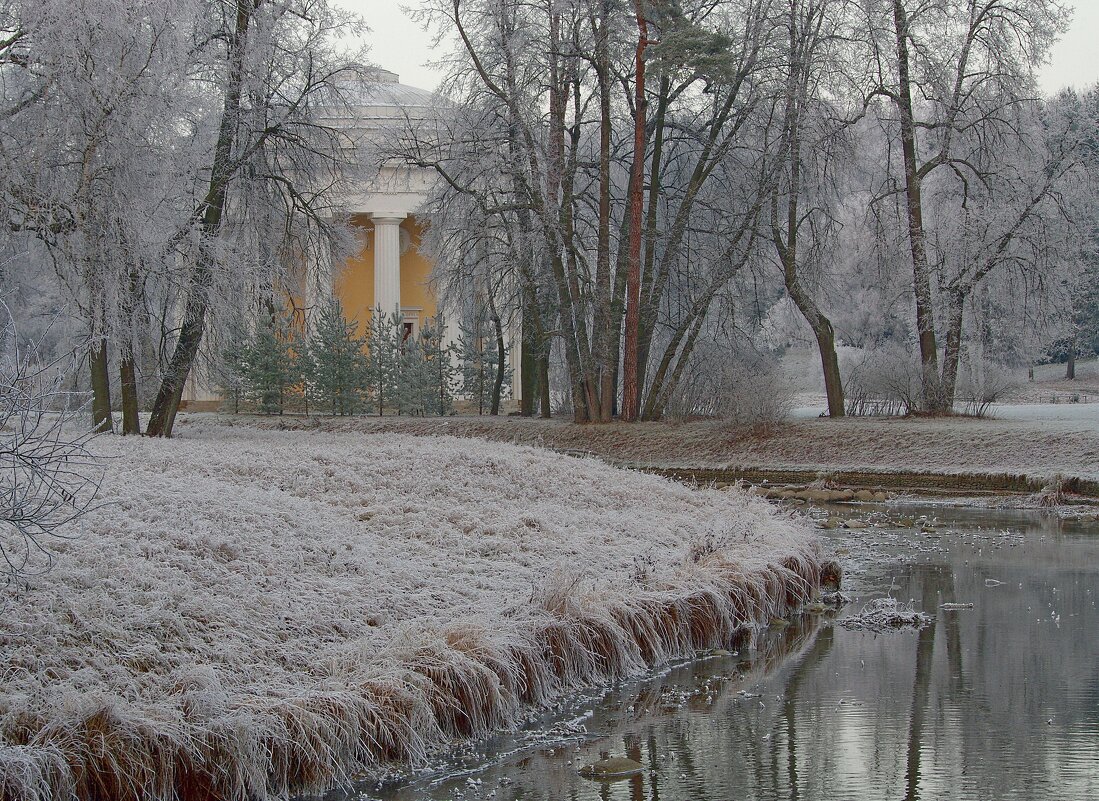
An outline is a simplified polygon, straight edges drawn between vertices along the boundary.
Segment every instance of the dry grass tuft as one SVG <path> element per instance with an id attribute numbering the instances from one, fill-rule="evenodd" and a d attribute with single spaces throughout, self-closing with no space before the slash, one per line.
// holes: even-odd
<path id="1" fill-rule="evenodd" d="M 1032 496 L 1032 502 L 1040 508 L 1053 508 L 1066 504 L 1069 496 L 1068 481 L 1062 474 L 1058 473 L 1053 476 L 1040 491 Z"/>

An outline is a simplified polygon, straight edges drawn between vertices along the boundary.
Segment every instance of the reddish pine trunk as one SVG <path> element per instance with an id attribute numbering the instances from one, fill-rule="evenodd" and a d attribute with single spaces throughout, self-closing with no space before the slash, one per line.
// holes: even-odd
<path id="1" fill-rule="evenodd" d="M 644 53 L 648 43 L 647 28 L 640 0 L 635 0 L 635 12 L 638 28 L 638 40 L 635 59 L 636 65 L 634 145 L 630 202 L 629 251 L 627 266 L 622 420 L 634 421 L 638 418 L 640 393 L 638 377 L 641 245 L 644 185 L 643 174 L 645 155 L 645 76 Z"/>

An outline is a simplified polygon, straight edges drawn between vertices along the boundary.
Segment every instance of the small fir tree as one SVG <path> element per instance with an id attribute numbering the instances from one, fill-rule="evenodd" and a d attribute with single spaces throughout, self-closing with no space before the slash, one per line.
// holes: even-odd
<path id="1" fill-rule="evenodd" d="M 397 390 L 397 403 L 398 413 L 413 416 L 425 416 L 425 389 L 427 384 L 425 372 L 426 364 L 419 336 L 408 336 L 401 344 L 398 357 L 399 372 Z"/>
<path id="2" fill-rule="evenodd" d="M 458 357 L 457 348 L 452 344 L 448 345 L 444 343 L 445 321 L 441 315 L 425 324 L 421 334 L 421 344 L 424 362 L 423 403 L 425 414 L 439 416 L 450 414 L 453 408 L 453 394 L 456 381 L 456 364 Z"/>
<path id="3" fill-rule="evenodd" d="M 258 322 L 255 334 L 245 351 L 242 370 L 246 397 L 257 405 L 258 410 L 266 414 L 282 414 L 288 389 L 293 383 L 296 369 L 295 358 L 290 346 L 289 327 L 286 320 L 277 314 L 263 314 Z"/>
<path id="4" fill-rule="evenodd" d="M 392 411 L 399 409 L 400 356 L 403 333 L 403 322 L 401 316 L 395 312 L 387 315 L 379 308 L 375 308 L 368 332 L 367 381 L 374 405 L 380 415 L 384 415 L 387 408 Z"/>
<path id="5" fill-rule="evenodd" d="M 486 408 L 490 407 L 492 395 L 496 379 L 499 359 L 495 336 L 491 323 L 482 319 L 469 328 L 462 327 L 458 346 L 461 357 L 461 373 L 463 394 L 478 406 L 478 414 L 483 414 Z M 505 353 L 503 386 L 509 386 L 512 371 L 508 365 Z"/>
<path id="6" fill-rule="evenodd" d="M 241 403 L 246 399 L 247 387 L 245 372 L 245 365 L 250 343 L 242 325 L 234 325 L 229 332 L 228 343 L 221 349 L 221 358 L 217 361 L 214 376 L 219 393 L 234 414 L 239 413 Z"/>
<path id="7" fill-rule="evenodd" d="M 334 415 L 352 415 L 365 410 L 368 405 L 369 361 L 365 351 L 366 340 L 357 334 L 356 325 L 345 317 L 341 304 L 336 298 L 321 309 L 313 334 L 308 343 L 304 380 L 307 397 L 327 409 Z"/>

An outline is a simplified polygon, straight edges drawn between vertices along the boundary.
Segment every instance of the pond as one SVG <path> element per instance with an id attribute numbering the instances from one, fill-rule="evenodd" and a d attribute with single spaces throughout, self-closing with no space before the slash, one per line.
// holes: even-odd
<path id="1" fill-rule="evenodd" d="M 428 768 L 332 798 L 489 800 L 536 799 L 687 801 L 738 799 L 1085 799 L 1099 796 L 1099 524 L 1070 523 L 1039 513 L 903 506 L 848 508 L 842 514 L 871 520 L 872 528 L 821 532 L 827 546 L 846 564 L 845 591 L 853 600 L 836 615 L 801 615 L 792 625 L 771 627 L 751 649 L 707 657 L 582 697 L 517 731 L 466 747 Z M 839 623 L 873 598 L 888 595 L 934 615 L 930 626 L 878 633 L 849 629 Z M 614 783 L 581 779 L 578 769 L 603 755 L 631 757 L 645 768 L 640 774 Z M 942 609 L 942 603 L 972 604 L 972 608 Z"/>

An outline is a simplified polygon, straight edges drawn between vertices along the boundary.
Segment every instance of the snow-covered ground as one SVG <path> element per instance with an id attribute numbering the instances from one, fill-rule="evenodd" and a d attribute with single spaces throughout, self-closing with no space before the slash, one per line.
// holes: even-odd
<path id="1" fill-rule="evenodd" d="M 1092 401 L 1077 403 L 1068 402 L 1050 403 L 997 403 L 990 406 L 986 416 L 991 419 L 1008 420 L 1037 423 L 1046 422 L 1054 422 L 1088 424 L 1099 427 L 1099 393 Z M 809 420 L 826 415 L 827 405 L 825 400 L 821 399 L 818 403 L 809 403 L 792 407 L 790 418 L 794 420 Z"/>
<path id="2" fill-rule="evenodd" d="M 997 416 L 1016 419 L 1067 419 L 1073 417 L 1073 412 L 1034 410 L 1029 412 L 1013 408 L 1019 406 L 1090 406 L 1092 414 L 1099 416 L 1099 359 L 1092 358 L 1078 361 L 1076 365 L 1076 378 L 1070 381 L 1065 378 L 1066 364 L 1052 364 L 1015 368 L 1012 373 L 1013 386 L 996 408 L 1001 410 L 1010 409 L 1008 413 L 999 412 Z M 826 412 L 827 404 L 819 360 L 816 351 L 808 348 L 791 348 L 781 357 L 780 365 L 794 399 L 791 415 L 793 419 L 809 419 L 817 417 Z M 845 352 L 849 359 L 856 351 L 849 349 Z M 1082 409 L 1077 414 L 1083 417 L 1089 413 Z"/>
<path id="3" fill-rule="evenodd" d="M 1048 422 L 1078 423 L 1084 425 L 1090 425 L 1099 430 L 1099 394 L 1092 403 L 1059 403 L 995 404 L 990 407 L 988 416 L 995 419 L 1024 421 L 1037 423 Z"/>
<path id="4" fill-rule="evenodd" d="M 262 430 L 189 421 L 172 442 L 107 436 L 95 442 L 107 459 L 101 506 L 86 518 L 80 538 L 53 544 L 58 562 L 51 572 L 9 589 L 0 626 L 0 797 L 38 799 L 85 796 L 165 798 L 208 785 L 229 798 L 254 798 L 322 787 L 348 772 L 367 769 L 381 757 L 412 759 L 443 740 L 511 723 L 527 705 L 542 705 L 571 687 L 640 669 L 730 634 L 738 624 L 783 613 L 788 592 L 807 594 L 820 569 L 810 533 L 748 493 L 692 489 L 659 478 L 610 468 L 602 462 L 480 440 L 345 432 Z"/>
<path id="5" fill-rule="evenodd" d="M 240 423 L 261 427 L 278 426 L 320 427 L 325 430 L 459 436 L 537 445 L 561 451 L 590 453 L 611 462 L 641 467 L 722 469 L 733 468 L 819 472 L 841 471 L 1024 476 L 1040 484 L 1057 475 L 1099 482 L 1099 413 L 1099 405 L 1055 404 L 1050 407 L 1011 408 L 1012 417 L 889 418 L 861 417 L 797 420 L 763 429 L 732 427 L 720 421 L 668 422 L 634 424 L 575 425 L 563 419 L 545 420 L 510 417 L 299 419 L 245 418 Z"/>

